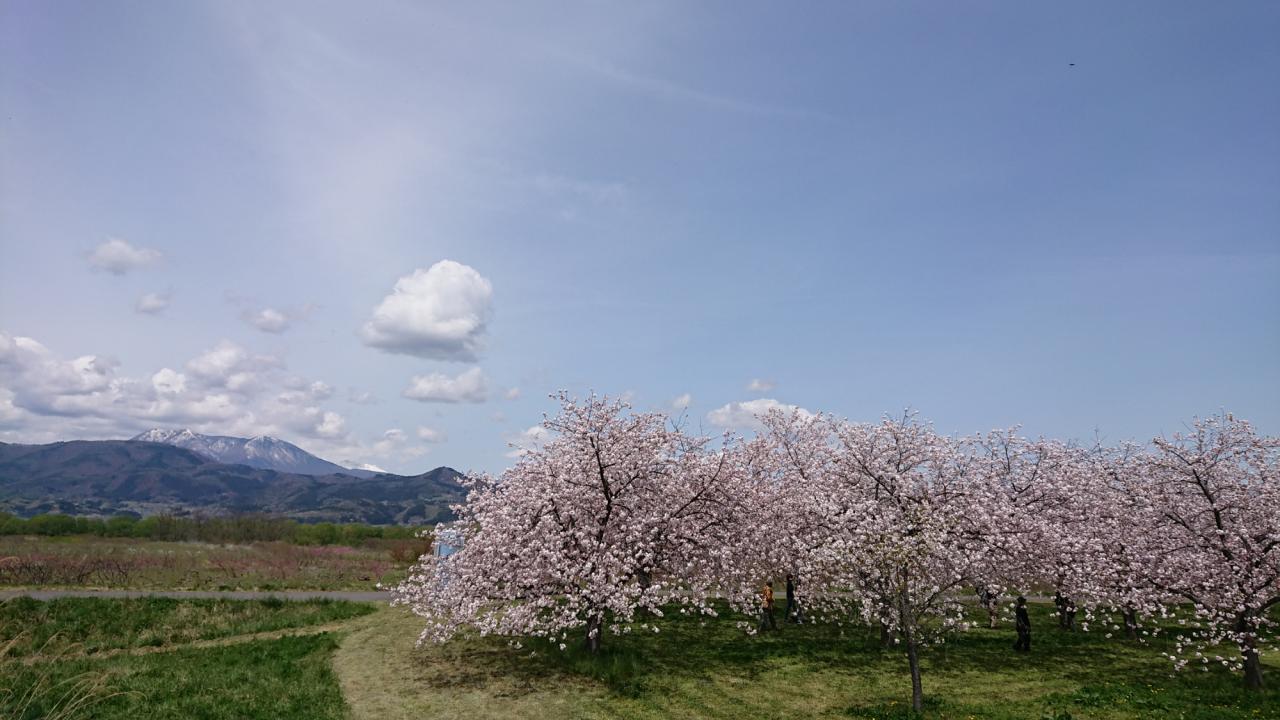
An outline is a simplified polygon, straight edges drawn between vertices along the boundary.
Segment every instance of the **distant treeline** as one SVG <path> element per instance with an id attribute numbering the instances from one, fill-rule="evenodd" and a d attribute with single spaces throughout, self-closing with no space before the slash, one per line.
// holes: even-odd
<path id="1" fill-rule="evenodd" d="M 291 519 L 261 515 L 202 518 L 191 518 L 160 515 L 144 517 L 122 516 L 100 518 L 53 514 L 42 514 L 25 519 L 6 512 L 0 512 L 0 535 L 32 535 L 55 536 L 90 535 L 104 537 L 125 537 L 158 540 L 226 543 L 280 541 L 306 545 L 357 545 L 368 539 L 413 539 L 422 527 L 382 526 L 353 523 L 302 523 Z"/>

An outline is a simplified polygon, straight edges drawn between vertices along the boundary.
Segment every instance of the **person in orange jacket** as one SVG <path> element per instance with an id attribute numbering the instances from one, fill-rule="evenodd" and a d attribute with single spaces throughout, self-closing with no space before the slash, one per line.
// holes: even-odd
<path id="1" fill-rule="evenodd" d="M 777 627 L 774 615 L 774 596 L 772 584 L 772 578 L 766 582 L 763 588 L 762 597 L 762 611 L 758 631 L 764 631 L 767 627 L 776 631 Z"/>

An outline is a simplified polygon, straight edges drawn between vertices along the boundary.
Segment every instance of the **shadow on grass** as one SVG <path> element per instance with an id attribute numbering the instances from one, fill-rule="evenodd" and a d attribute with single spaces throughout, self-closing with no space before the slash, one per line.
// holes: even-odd
<path id="1" fill-rule="evenodd" d="M 880 648 L 878 632 L 861 626 L 820 624 L 784 625 L 778 631 L 745 637 L 726 608 L 719 608 L 721 618 L 703 618 L 671 612 L 658 623 L 660 631 L 606 636 L 599 655 L 588 654 L 581 638 L 566 638 L 566 651 L 545 639 L 524 639 L 519 650 L 502 639 L 470 637 L 422 653 L 427 682 L 436 687 L 497 688 L 505 695 L 535 692 L 555 684 L 581 682 L 596 684 L 623 698 L 637 698 L 666 692 L 672 678 L 699 683 L 745 679 L 749 684 L 764 672 L 805 682 L 867 687 L 868 691 L 849 693 L 864 700 L 846 710 L 849 716 L 865 718 L 914 718 L 908 702 L 884 701 L 900 688 L 902 701 L 909 700 L 910 684 L 903 651 Z M 1244 691 L 1239 676 L 1219 667 L 1208 672 L 1175 673 L 1161 653 L 1172 645 L 1168 638 L 1157 638 L 1144 645 L 1104 636 L 1106 632 L 1067 632 L 1057 629 L 1050 606 L 1032 607 L 1033 653 L 1014 653 L 1012 627 L 974 629 L 922 654 L 926 702 L 924 717 L 1043 718 L 1050 720 L 1090 717 L 1280 718 L 1280 698 L 1273 689 L 1261 694 Z"/>

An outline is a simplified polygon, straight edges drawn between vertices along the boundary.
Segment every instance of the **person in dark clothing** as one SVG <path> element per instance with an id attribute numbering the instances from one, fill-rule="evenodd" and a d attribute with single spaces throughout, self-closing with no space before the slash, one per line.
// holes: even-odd
<path id="1" fill-rule="evenodd" d="M 1077 606 L 1071 598 L 1058 591 L 1055 593 L 1054 602 L 1058 610 L 1060 628 L 1065 630 L 1072 631 L 1076 630 L 1074 623 L 1077 610 Z"/>
<path id="2" fill-rule="evenodd" d="M 758 631 L 763 632 L 766 628 L 770 629 L 777 630 L 776 621 L 774 617 L 774 596 L 772 584 L 772 580 L 768 580 L 764 586 L 762 594 L 762 611 Z"/>
<path id="3" fill-rule="evenodd" d="M 1053 601 L 1057 610 L 1059 626 L 1062 630 L 1066 628 L 1066 616 L 1067 598 L 1062 594 L 1061 590 L 1056 590 Z"/>
<path id="4" fill-rule="evenodd" d="M 785 622 L 797 623 L 801 623 L 800 609 L 796 599 L 796 584 L 793 576 L 789 574 L 786 577 L 786 604 L 784 618 Z"/>
<path id="5" fill-rule="evenodd" d="M 1030 626 L 1029 615 L 1027 610 L 1025 597 L 1019 596 L 1016 601 L 1015 618 L 1015 625 L 1017 634 L 1017 638 L 1014 649 L 1019 652 L 1029 652 L 1031 640 L 1030 637 Z"/>

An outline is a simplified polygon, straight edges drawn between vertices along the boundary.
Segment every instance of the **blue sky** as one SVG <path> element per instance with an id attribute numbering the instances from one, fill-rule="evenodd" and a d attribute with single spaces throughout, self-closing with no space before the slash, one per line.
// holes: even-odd
<path id="1" fill-rule="evenodd" d="M 1280 7 L 1273 3 L 512 3 L 1 2 L 0 16 L 0 441 L 124 437 L 150 426 L 281 436 L 333 460 L 415 473 L 441 464 L 494 471 L 509 463 L 507 442 L 526 442 L 556 389 L 629 395 L 639 409 L 683 408 L 691 427 L 749 429 L 752 410 L 787 404 L 867 421 L 911 405 L 949 434 L 1021 424 L 1027 434 L 1116 441 L 1176 431 L 1189 418 L 1226 409 L 1280 433 L 1280 44 Z"/>

